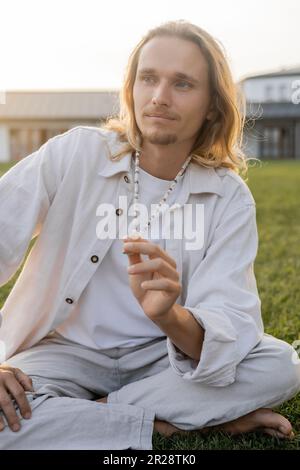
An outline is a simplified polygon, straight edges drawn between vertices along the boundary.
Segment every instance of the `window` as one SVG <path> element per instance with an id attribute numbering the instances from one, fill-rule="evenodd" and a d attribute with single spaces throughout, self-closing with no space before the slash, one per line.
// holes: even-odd
<path id="1" fill-rule="evenodd" d="M 281 84 L 279 88 L 279 99 L 281 102 L 285 102 L 288 101 L 287 91 L 287 87 L 286 84 Z"/>
<path id="2" fill-rule="evenodd" d="M 265 93 L 266 101 L 268 102 L 273 101 L 273 86 L 271 85 L 267 85 L 265 89 Z"/>

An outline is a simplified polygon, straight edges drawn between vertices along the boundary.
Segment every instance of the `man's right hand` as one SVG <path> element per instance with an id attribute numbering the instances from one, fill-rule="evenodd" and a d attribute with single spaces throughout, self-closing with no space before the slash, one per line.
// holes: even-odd
<path id="1" fill-rule="evenodd" d="M 0 365 L 0 409 L 6 417 L 8 424 L 12 431 L 18 431 L 20 428 L 20 420 L 17 414 L 13 401 L 15 399 L 23 418 L 28 419 L 31 417 L 31 410 L 25 391 L 33 391 L 32 382 L 31 378 L 21 371 L 20 369 L 12 367 L 4 363 Z M 5 424 L 3 419 L 0 415 L 0 432 L 4 429 Z"/>

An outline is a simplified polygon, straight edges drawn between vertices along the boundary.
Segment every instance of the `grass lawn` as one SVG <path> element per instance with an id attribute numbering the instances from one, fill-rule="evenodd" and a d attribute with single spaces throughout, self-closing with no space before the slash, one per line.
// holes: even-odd
<path id="1" fill-rule="evenodd" d="M 299 281 L 300 261 L 299 253 L 300 231 L 300 161 L 271 162 L 265 161 L 261 164 L 249 169 L 248 184 L 257 203 L 257 220 L 260 243 L 255 265 L 255 272 L 262 305 L 262 309 L 266 332 L 286 341 L 291 344 L 296 340 L 300 339 L 300 317 L 299 313 L 300 297 Z M 202 438 L 196 432 L 187 437 L 178 436 L 168 439 L 162 437 L 156 432 L 153 437 L 153 446 L 154 450 L 170 449 L 174 450 L 219 449 L 300 449 L 300 394 L 277 409 L 292 422 L 296 436 L 294 440 L 286 442 L 255 433 L 242 437 L 231 438 L 223 433 L 215 433 Z M 0 290 L 0 309 L 17 277 L 17 274 L 4 286 Z M 8 164 L 0 164 L 0 175 L 8 169 Z"/>

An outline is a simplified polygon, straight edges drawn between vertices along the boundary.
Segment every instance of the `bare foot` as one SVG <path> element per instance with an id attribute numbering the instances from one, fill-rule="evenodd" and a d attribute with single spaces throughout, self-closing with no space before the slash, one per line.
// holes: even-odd
<path id="1" fill-rule="evenodd" d="M 100 399 L 94 401 L 105 403 L 107 403 L 107 396 Z"/>
<path id="2" fill-rule="evenodd" d="M 292 439 L 294 436 L 291 423 L 283 416 L 267 408 L 263 408 L 254 411 L 233 421 L 220 425 L 221 429 L 233 435 L 254 431 L 260 431 L 279 438 L 285 438 Z"/>
<path id="3" fill-rule="evenodd" d="M 153 429 L 166 437 L 169 437 L 176 433 L 182 435 L 186 435 L 192 432 L 206 433 L 215 430 L 220 431 L 224 431 L 232 435 L 242 434 L 249 432 L 260 431 L 269 435 L 284 439 L 293 439 L 294 435 L 291 424 L 286 418 L 279 414 L 274 412 L 270 409 L 263 408 L 254 411 L 235 420 L 220 425 L 198 429 L 191 431 L 185 431 L 178 428 L 167 422 L 163 421 L 155 420 Z"/>
<path id="4" fill-rule="evenodd" d="M 162 435 L 166 437 L 171 437 L 174 433 L 178 433 L 184 435 L 188 433 L 188 431 L 183 431 L 169 423 L 165 421 L 155 420 L 154 423 L 154 431 L 155 431 Z"/>

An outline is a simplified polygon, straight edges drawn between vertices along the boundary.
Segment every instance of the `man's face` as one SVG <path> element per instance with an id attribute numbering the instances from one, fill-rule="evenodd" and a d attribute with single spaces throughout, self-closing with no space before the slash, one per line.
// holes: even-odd
<path id="1" fill-rule="evenodd" d="M 147 42 L 141 51 L 133 92 L 135 119 L 144 139 L 155 145 L 166 145 L 190 140 L 192 145 L 208 113 L 210 102 L 208 71 L 208 66 L 204 57 L 198 46 L 190 41 L 174 37 L 156 37 Z M 161 113 L 171 119 L 161 119 L 148 116 Z"/>

